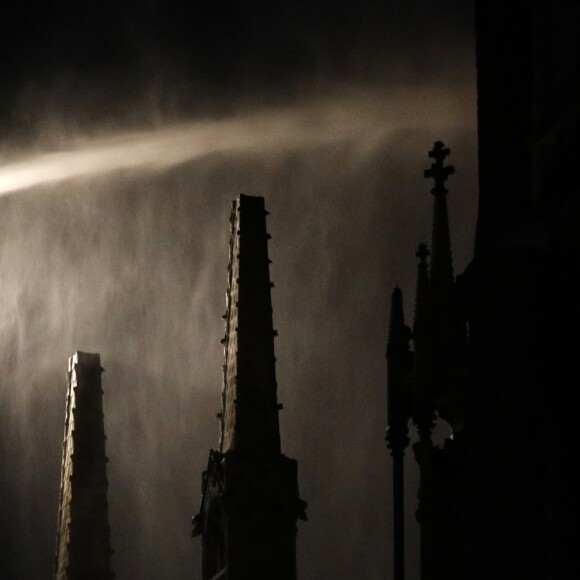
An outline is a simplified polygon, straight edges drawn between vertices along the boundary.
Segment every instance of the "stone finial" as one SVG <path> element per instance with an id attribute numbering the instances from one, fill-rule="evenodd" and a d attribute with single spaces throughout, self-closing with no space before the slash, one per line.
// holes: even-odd
<path id="1" fill-rule="evenodd" d="M 429 157 L 435 161 L 430 168 L 424 171 L 424 178 L 433 178 L 435 181 L 435 186 L 431 191 L 434 195 L 445 194 L 448 192 L 444 186 L 448 176 L 454 174 L 455 170 L 454 166 L 444 166 L 443 162 L 450 153 L 450 149 L 445 147 L 442 141 L 436 141 L 433 148 L 429 153 Z"/>

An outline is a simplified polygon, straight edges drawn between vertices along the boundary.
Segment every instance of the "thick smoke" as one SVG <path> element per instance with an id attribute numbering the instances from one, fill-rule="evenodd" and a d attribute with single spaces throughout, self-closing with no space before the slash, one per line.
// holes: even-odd
<path id="1" fill-rule="evenodd" d="M 200 119 L 147 132 L 102 136 L 81 135 L 55 152 L 37 150 L 33 156 L 11 160 L 0 172 L 0 349 L 0 455 L 5 547 L 3 578 L 50 578 L 56 526 L 67 357 L 78 349 L 102 354 L 110 490 L 109 496 L 114 568 L 120 578 L 151 580 L 200 577 L 200 541 L 190 539 L 190 518 L 198 508 L 201 478 L 209 450 L 218 440 L 216 415 L 220 403 L 223 322 L 229 205 L 238 192 L 265 196 L 269 217 L 275 327 L 279 330 L 276 348 L 284 452 L 298 460 L 301 494 L 309 503 L 309 523 L 298 525 L 299 578 L 383 578 L 390 565 L 390 462 L 383 437 L 386 423 L 386 337 L 390 291 L 397 282 L 405 291 L 407 316 L 411 317 L 416 244 L 430 238 L 431 186 L 421 177 L 432 142 L 442 137 L 450 147 L 457 172 L 449 187 L 456 267 L 463 267 L 470 255 L 475 211 L 474 83 L 469 78 L 464 85 L 441 89 L 425 86 L 342 91 L 274 108 L 217 119 Z M 407 493 L 410 540 L 417 534 L 413 524 L 414 492 Z M 409 578 L 417 578 L 416 550 L 409 549 Z"/>
<path id="2" fill-rule="evenodd" d="M 98 177 L 122 170 L 159 171 L 216 154 L 228 154 L 256 156 L 274 152 L 282 153 L 345 143 L 357 143 L 371 149 L 387 135 L 419 125 L 425 129 L 457 124 L 459 120 L 450 114 L 457 100 L 461 101 L 463 86 L 458 87 L 460 94 L 451 96 L 450 90 L 439 91 L 421 86 L 410 86 L 405 89 L 405 98 L 401 99 L 400 94 L 387 94 L 378 90 L 343 91 L 338 95 L 306 99 L 297 104 L 217 119 L 183 122 L 143 132 L 126 132 L 99 138 L 59 140 L 59 151 L 44 151 L 12 162 L 0 169 L 0 195 L 78 178 Z M 432 107 L 443 115 L 435 119 L 417 105 L 426 98 L 430 100 Z M 415 109 L 415 118 L 409 118 L 410 109 Z"/>

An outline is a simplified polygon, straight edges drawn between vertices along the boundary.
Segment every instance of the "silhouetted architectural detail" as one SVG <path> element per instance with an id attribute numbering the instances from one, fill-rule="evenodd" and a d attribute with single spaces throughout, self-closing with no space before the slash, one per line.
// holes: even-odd
<path id="1" fill-rule="evenodd" d="M 436 540 L 433 530 L 435 521 L 432 477 L 432 464 L 434 449 L 431 437 L 435 421 L 435 405 L 433 373 L 433 299 L 429 277 L 427 258 L 430 254 L 425 244 L 421 244 L 416 255 L 419 259 L 413 333 L 415 366 L 414 371 L 414 389 L 413 420 L 417 428 L 419 441 L 412 446 L 420 469 L 417 519 L 421 525 L 420 531 L 421 579 L 426 580 L 436 577 L 433 573 L 433 558 L 436 551 L 435 545 Z"/>
<path id="2" fill-rule="evenodd" d="M 395 288 L 392 295 L 390 324 L 387 351 L 388 395 L 388 417 L 387 442 L 393 458 L 394 554 L 394 580 L 404 580 L 405 572 L 404 527 L 404 454 L 409 443 L 408 430 L 408 422 L 411 417 L 412 411 L 413 355 L 410 350 L 411 329 L 404 322 L 403 297 L 400 288 Z"/>
<path id="3" fill-rule="evenodd" d="M 455 172 L 455 168 L 451 166 L 444 166 L 443 162 L 450 153 L 450 149 L 446 148 L 442 142 L 438 141 L 429 153 L 429 157 L 435 160 L 430 169 L 425 170 L 424 174 L 425 178 L 433 178 L 435 183 L 431 192 L 434 196 L 434 210 L 432 240 L 431 277 L 430 282 L 435 302 L 442 302 L 449 299 L 453 284 L 453 272 L 447 203 L 447 190 L 444 185 L 447 178 Z"/>
<path id="4" fill-rule="evenodd" d="M 102 397 L 100 355 L 78 352 L 69 359 L 65 423 L 57 536 L 57 547 L 55 563 L 55 580 L 102 580 L 114 578 L 110 565 L 111 553 L 107 498 L 108 482 L 106 472 L 105 439 Z"/>
<path id="5" fill-rule="evenodd" d="M 576 266 L 580 252 L 580 205 L 575 168 L 580 155 L 580 2 L 477 0 L 477 42 L 479 150 L 479 207 L 474 260 L 454 282 L 444 184 L 449 171 L 442 165 L 447 152 L 439 142 L 430 154 L 436 161 L 424 176 L 436 179 L 431 269 L 427 267 L 425 247 L 421 250 L 413 342 L 413 419 L 420 435 L 415 450 L 420 469 L 421 579 L 472 580 L 561 580 L 577 567 L 576 545 L 577 511 L 573 509 L 580 481 L 570 469 L 570 460 L 577 455 L 580 304 L 580 284 Z M 389 360 L 389 404 L 393 404 L 391 391 L 399 392 L 404 381 L 396 370 L 409 362 L 409 351 L 391 349 Z M 451 423 L 454 437 L 441 449 L 433 447 L 430 436 L 434 411 Z M 402 323 L 398 307 L 393 306 L 391 328 Z"/>
<path id="6" fill-rule="evenodd" d="M 223 340 L 225 357 L 222 403 L 219 451 L 211 451 L 207 468 L 202 477 L 202 500 L 199 514 L 194 519 L 194 535 L 202 535 L 204 579 L 222 578 L 230 580 L 268 579 L 293 580 L 296 576 L 296 519 L 305 519 L 306 503 L 299 498 L 297 475 L 297 462 L 281 454 L 278 412 L 282 409 L 277 400 L 274 346 L 275 331 L 272 322 L 271 288 L 266 229 L 266 213 L 263 198 L 241 195 L 233 203 L 230 221 L 231 225 L 230 252 L 225 335 Z"/>
<path id="7" fill-rule="evenodd" d="M 392 448 L 390 431 L 401 432 L 403 422 L 407 422 L 411 414 L 418 433 L 418 441 L 412 446 L 420 470 L 417 518 L 420 524 L 421 579 L 428 580 L 443 578 L 449 568 L 448 559 L 454 538 L 447 502 L 447 484 L 442 484 L 442 465 L 451 466 L 455 442 L 449 440 L 444 449 L 437 448 L 432 442 L 432 434 L 437 416 L 444 418 L 459 432 L 463 418 L 464 394 L 467 381 L 465 358 L 466 338 L 464 324 L 453 305 L 454 282 L 445 183 L 449 175 L 454 173 L 453 166 L 444 166 L 443 162 L 450 152 L 439 140 L 428 155 L 435 161 L 424 174 L 426 178 L 434 178 L 434 211 L 431 253 L 425 244 L 420 244 L 416 255 L 419 259 L 413 331 L 413 353 L 409 348 L 409 331 L 404 339 L 394 337 L 405 337 L 402 327 L 402 296 L 398 289 L 394 290 L 387 357 L 388 361 L 389 444 Z M 401 517 L 402 493 L 398 489 L 402 482 L 402 453 L 393 453 L 393 465 L 396 517 Z M 395 522 L 395 576 L 403 579 L 402 565 L 398 563 L 404 553 L 404 537 L 401 523 Z M 430 269 L 427 260 L 430 255 L 432 259 Z M 404 392 L 404 405 L 400 394 Z"/>

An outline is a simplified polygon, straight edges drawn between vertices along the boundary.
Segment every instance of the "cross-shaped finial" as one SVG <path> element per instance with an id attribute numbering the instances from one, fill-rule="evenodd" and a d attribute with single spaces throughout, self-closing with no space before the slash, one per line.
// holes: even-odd
<path id="1" fill-rule="evenodd" d="M 416 255 L 420 260 L 420 266 L 424 266 L 427 265 L 426 258 L 431 254 L 426 244 L 425 243 L 421 243 L 418 248 L 418 252 L 417 250 Z"/>
<path id="2" fill-rule="evenodd" d="M 431 164 L 431 168 L 424 171 L 424 178 L 433 178 L 435 181 L 435 187 L 430 191 L 435 195 L 449 193 L 444 186 L 444 184 L 449 175 L 454 174 L 455 170 L 454 166 L 449 166 L 445 167 L 443 164 L 444 159 L 450 154 L 450 149 L 445 147 L 442 141 L 436 141 L 433 148 L 429 153 L 429 157 L 433 158 L 436 162 Z"/>

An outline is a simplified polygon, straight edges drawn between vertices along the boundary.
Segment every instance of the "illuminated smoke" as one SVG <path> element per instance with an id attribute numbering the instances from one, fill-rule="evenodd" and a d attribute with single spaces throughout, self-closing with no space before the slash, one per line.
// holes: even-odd
<path id="1" fill-rule="evenodd" d="M 431 88 L 414 87 L 406 90 L 405 100 L 392 95 L 368 92 L 357 92 L 342 96 L 303 102 L 300 106 L 272 109 L 262 112 L 215 120 L 192 121 L 143 132 L 127 132 L 71 144 L 70 150 L 40 153 L 17 161 L 0 168 L 0 195 L 75 178 L 107 174 L 121 170 L 160 170 L 207 156 L 219 154 L 270 153 L 354 141 L 379 142 L 390 132 L 419 125 L 424 128 L 449 123 L 455 113 L 449 92 L 439 92 Z M 420 109 L 417 104 L 424 101 L 432 103 L 433 110 L 439 111 L 436 119 L 424 108 L 422 117 L 408 113 Z"/>
<path id="2" fill-rule="evenodd" d="M 12 159 L 0 169 L 1 192 L 29 192 L 0 197 L 0 461 L 10 469 L 0 470 L 0 501 L 7 497 L 3 520 L 18 573 L 0 576 L 17 580 L 50 576 L 57 514 L 67 357 L 77 349 L 102 353 L 103 379 L 114 569 L 120 578 L 159 580 L 192 577 L 202 568 L 200 542 L 192 543 L 189 519 L 198 508 L 201 474 L 218 439 L 216 415 L 220 405 L 224 294 L 227 281 L 228 216 L 231 199 L 241 192 L 266 197 L 274 289 L 274 320 L 279 333 L 276 349 L 283 450 L 298 459 L 301 493 L 309 503 L 310 522 L 298 530 L 299 578 L 359 578 L 382 578 L 390 566 L 388 453 L 383 438 L 386 419 L 385 357 L 388 298 L 395 282 L 404 290 L 407 308 L 412 308 L 415 244 L 429 238 L 431 219 L 430 185 L 422 177 L 433 141 L 441 137 L 451 148 L 456 171 L 449 198 L 457 272 L 470 252 L 474 210 L 474 91 L 468 87 L 412 87 L 343 92 L 280 107 L 160 127 L 156 130 L 101 136 L 80 132 L 68 142 L 50 128 L 41 136 L 43 143 L 58 143 L 58 150 L 40 149 L 19 159 L 8 142 L 0 146 Z M 407 516 L 409 533 L 414 533 L 415 493 L 409 492 Z M 408 578 L 418 577 L 415 553 L 409 549 Z"/>

